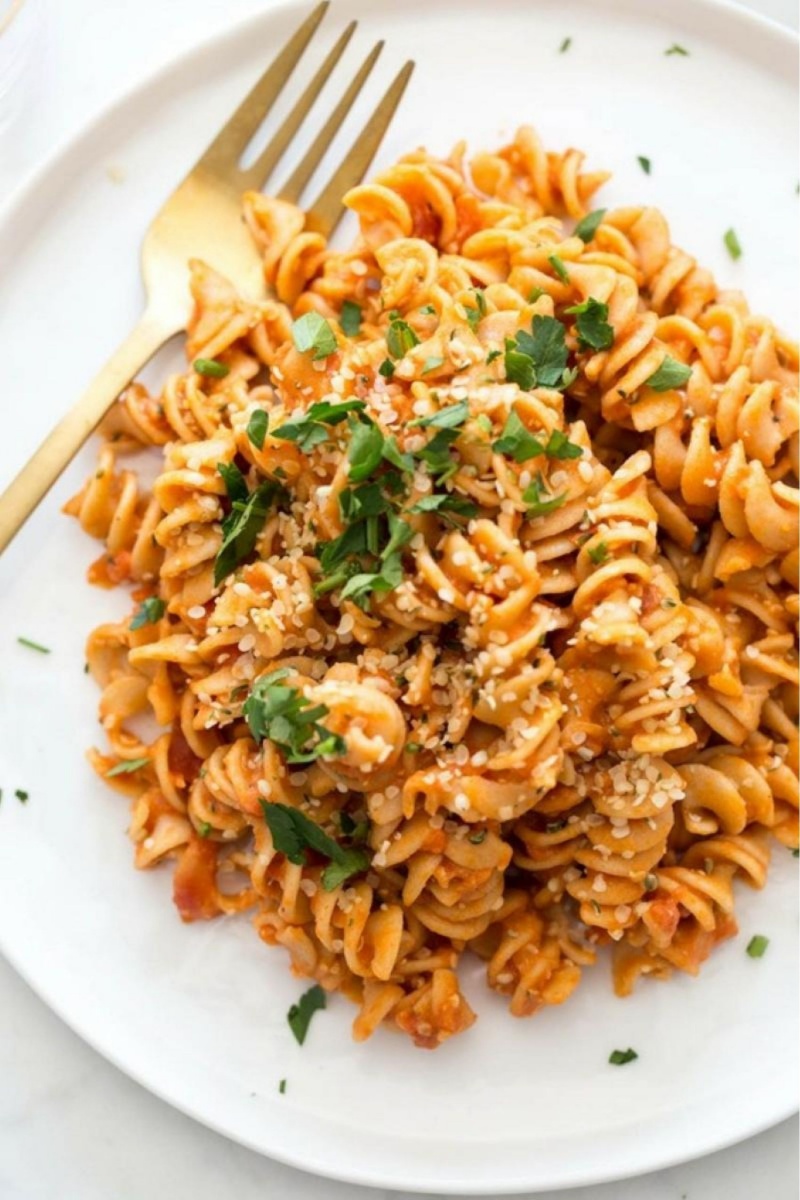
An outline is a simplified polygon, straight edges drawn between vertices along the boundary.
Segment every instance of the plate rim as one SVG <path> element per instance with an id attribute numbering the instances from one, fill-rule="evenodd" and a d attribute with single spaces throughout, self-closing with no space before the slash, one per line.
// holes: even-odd
<path id="1" fill-rule="evenodd" d="M 54 992 L 50 985 L 13 953 L 3 933 L 5 923 L 0 920 L 0 953 L 31 989 L 68 1028 L 112 1066 L 161 1101 L 203 1126 L 255 1153 L 316 1177 L 392 1191 L 488 1196 L 487 1185 L 472 1180 L 427 1176 L 408 1177 L 398 1182 L 354 1164 L 345 1166 L 312 1161 L 279 1145 L 269 1149 L 222 1121 L 197 1110 L 190 1098 L 171 1091 L 169 1087 L 145 1078 L 134 1063 L 94 1032 L 90 1016 L 74 1010 Z M 170 76 L 194 62 L 199 64 L 219 49 L 220 41 L 233 44 L 296 11 L 299 20 L 310 5 L 302 0 L 265 0 L 267 6 L 196 40 L 132 82 L 116 90 L 97 113 L 60 138 L 39 163 L 28 170 L 0 207 L 0 237 L 20 216 L 31 198 L 44 188 L 57 186 L 61 172 L 70 167 L 71 160 L 124 115 L 125 111 L 146 99 L 147 92 L 167 82 Z M 608 1160 L 601 1167 L 575 1168 L 575 1174 L 548 1181 L 520 1178 L 491 1185 L 495 1195 L 515 1195 L 536 1190 L 558 1191 L 631 1178 L 659 1171 L 715 1153 L 757 1135 L 793 1116 L 798 1110 L 798 1102 L 783 1103 L 757 1122 L 742 1120 L 741 1128 L 714 1135 L 712 1130 L 698 1148 L 679 1149 L 675 1146 L 627 1169 Z M 779 51 L 798 50 L 800 35 L 790 27 L 731 0 L 674 0 L 654 8 L 651 16 L 679 21 L 688 16 L 693 23 L 735 23 L 772 38 Z M 610 0 L 634 11 L 636 0 Z"/>

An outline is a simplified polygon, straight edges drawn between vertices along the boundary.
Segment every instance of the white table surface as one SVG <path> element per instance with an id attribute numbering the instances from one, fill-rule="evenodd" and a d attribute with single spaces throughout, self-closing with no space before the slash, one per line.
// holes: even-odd
<path id="1" fill-rule="evenodd" d="M 271 1162 L 216 1135 L 159 1101 L 103 1060 L 54 1016 L 5 962 L 0 962 L 0 1200 L 217 1200 L 221 1197 L 256 1200 L 280 1195 L 281 1200 L 382 1200 L 395 1194 L 329 1183 Z M 14 184 L 112 97 L 190 45 L 205 39 L 232 21 L 264 9 L 269 0 L 107 0 L 48 0 L 43 58 L 36 73 L 34 100 L 0 144 L 0 196 L 5 197 Z M 688 1164 L 631 1181 L 557 1193 L 566 1200 L 798 1200 L 798 1133 L 796 1121 L 789 1121 L 736 1147 Z M 751 7 L 772 18 L 797 27 L 797 0 L 750 0 Z"/>

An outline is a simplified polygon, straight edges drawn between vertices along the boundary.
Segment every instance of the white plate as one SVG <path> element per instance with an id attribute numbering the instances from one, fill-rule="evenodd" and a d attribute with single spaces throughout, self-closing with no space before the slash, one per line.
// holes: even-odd
<path id="1" fill-rule="evenodd" d="M 311 1171 L 360 1183 L 443 1192 L 496 1194 L 589 1183 L 655 1169 L 723 1146 L 779 1121 L 796 1107 L 796 863 L 777 844 L 768 890 L 739 894 L 740 938 L 721 947 L 698 979 L 644 984 L 632 999 L 615 1000 L 605 968 L 592 970 L 568 1005 L 516 1022 L 471 968 L 465 986 L 481 1017 L 474 1030 L 429 1055 L 387 1031 L 360 1047 L 350 1043 L 351 1004 L 340 998 L 316 1018 L 304 1049 L 294 1044 L 284 1014 L 302 987 L 290 977 L 282 952 L 262 947 L 245 919 L 183 927 L 171 907 L 169 872 L 135 873 L 126 836 L 127 805 L 100 785 L 83 761 L 83 748 L 98 738 L 95 689 L 82 673 L 84 635 L 93 624 L 126 611 L 126 597 L 87 588 L 83 572 L 98 550 L 57 508 L 94 464 L 87 450 L 3 559 L 0 769 L 0 944 L 21 973 L 74 1029 L 129 1074 L 189 1114 L 250 1147 Z M 796 310 L 793 230 L 797 221 L 794 39 L 768 23 L 707 0 L 673 0 L 669 6 L 622 1 L 406 0 L 401 5 L 339 0 L 319 49 L 355 14 L 363 23 L 348 63 L 376 36 L 386 36 L 385 72 L 413 54 L 419 69 L 380 156 L 384 163 L 423 142 L 440 152 L 464 134 L 476 145 L 495 145 L 521 121 L 534 122 L 550 147 L 582 146 L 595 166 L 614 169 L 603 203 L 657 202 L 670 216 L 675 239 L 710 266 L 723 284 L 746 289 L 754 307 L 786 322 Z M 272 11 L 187 56 L 127 97 L 49 162 L 0 221 L 0 339 L 6 436 L 0 449 L 0 482 L 7 481 L 132 322 L 140 299 L 135 254 L 147 219 L 303 12 L 289 6 Z M 745 253 L 736 265 L 723 252 L 722 233 L 735 226 Z M 632 1045 L 641 1057 L 623 1070 L 607 1065 L 609 1051 Z M 743 950 L 756 931 L 771 937 L 766 957 L 752 961 Z M 53 647 L 48 658 L 16 645 L 21 634 Z M 664 55 L 674 41 L 689 48 L 690 57 Z M 652 176 L 642 174 L 636 155 L 652 158 Z M 31 792 L 25 807 L 12 797 L 18 786 Z"/>

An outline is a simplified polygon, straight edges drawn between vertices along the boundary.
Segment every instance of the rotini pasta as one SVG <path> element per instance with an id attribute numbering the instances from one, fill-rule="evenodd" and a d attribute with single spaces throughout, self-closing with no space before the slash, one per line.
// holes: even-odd
<path id="1" fill-rule="evenodd" d="M 104 422 L 98 470 L 65 508 L 106 548 L 89 572 L 92 583 L 133 585 L 131 616 L 93 631 L 87 651 L 109 749 L 90 753 L 97 772 L 129 799 L 136 866 L 174 861 L 174 901 L 184 921 L 249 911 L 261 940 L 285 948 L 294 972 L 354 1000 L 358 1040 L 387 1022 L 432 1048 L 476 1020 L 458 985 L 458 959 L 470 950 L 485 961 L 487 982 L 519 1017 L 567 999 L 604 947 L 611 947 L 616 991 L 627 995 L 640 975 L 696 970 L 715 944 L 735 933 L 734 881 L 764 886 L 771 836 L 797 847 L 798 349 L 671 242 L 665 217 L 650 207 L 587 211 L 606 174 L 584 171 L 581 152 L 547 153 L 530 127 L 508 146 L 467 160 L 463 143 L 444 161 L 418 150 L 345 197 L 361 223 L 358 241 L 344 252 L 329 247 L 294 205 L 248 193 L 244 216 L 262 253 L 269 301 L 249 304 L 202 262 L 192 263 L 188 370 L 169 379 L 160 397 L 133 383 Z M 119 461 L 146 447 L 159 447 L 162 468 L 149 490 Z M 148 713 L 161 728 L 154 740 L 142 734 Z"/>

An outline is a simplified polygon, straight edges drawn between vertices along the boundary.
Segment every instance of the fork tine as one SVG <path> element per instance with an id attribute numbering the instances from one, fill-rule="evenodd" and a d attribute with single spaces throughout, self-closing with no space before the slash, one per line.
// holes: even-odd
<path id="1" fill-rule="evenodd" d="M 347 46 L 357 26 L 357 21 L 352 21 L 347 27 L 332 49 L 308 86 L 269 144 L 261 153 L 251 166 L 240 172 L 240 180 L 243 187 L 259 188 L 270 175 L 275 165 L 280 159 L 311 108 Z"/>
<path id="2" fill-rule="evenodd" d="M 367 121 L 342 162 L 309 209 L 305 228 L 330 236 L 343 215 L 342 196 L 362 179 L 384 136 L 415 67 L 415 63 L 409 59 L 402 68 Z"/>
<path id="3" fill-rule="evenodd" d="M 235 167 L 243 151 L 258 128 L 296 66 L 329 7 L 329 0 L 323 0 L 297 30 L 214 138 L 196 165 L 221 169 L 228 172 Z"/>
<path id="4" fill-rule="evenodd" d="M 371 71 L 384 45 L 384 41 L 379 41 L 373 48 L 325 124 L 298 166 L 281 189 L 279 195 L 281 199 L 296 203 L 305 187 L 348 113 Z"/>

